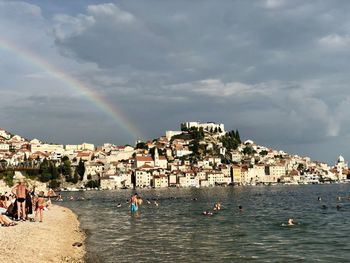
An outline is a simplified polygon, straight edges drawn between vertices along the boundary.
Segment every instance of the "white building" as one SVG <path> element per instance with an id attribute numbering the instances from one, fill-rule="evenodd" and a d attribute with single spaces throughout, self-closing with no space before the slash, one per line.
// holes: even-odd
<path id="1" fill-rule="evenodd" d="M 64 152 L 64 148 L 63 145 L 55 144 L 31 144 L 31 151 L 32 153 L 40 151 L 42 152 L 49 153 L 54 152 L 58 152 L 62 153 Z"/>
<path id="2" fill-rule="evenodd" d="M 135 181 L 136 185 L 134 186 L 141 188 L 146 187 L 150 187 L 153 177 L 150 171 L 142 170 L 135 170 Z"/>
<path id="3" fill-rule="evenodd" d="M 9 135 L 5 130 L 1 129 L 0 130 L 0 136 L 6 139 L 10 139 L 11 135 L 10 137 L 10 133 Z"/>
<path id="4" fill-rule="evenodd" d="M 10 147 L 9 144 L 0 144 L 0 151 L 9 151 Z"/>
<path id="5" fill-rule="evenodd" d="M 208 130 L 208 131 L 217 129 L 219 131 L 222 133 L 226 133 L 225 132 L 224 124 L 219 124 L 211 122 L 204 123 L 196 122 L 183 122 L 185 123 L 181 123 L 181 128 L 185 128 L 189 129 L 193 127 L 198 128 L 203 128 L 204 130 Z"/>
<path id="6" fill-rule="evenodd" d="M 170 140 L 173 136 L 182 134 L 184 132 L 180 131 L 166 131 L 166 137 L 170 142 Z"/>
<path id="7" fill-rule="evenodd" d="M 66 151 L 69 151 L 74 150 L 72 151 L 79 150 L 87 150 L 94 151 L 95 149 L 95 148 L 94 144 L 84 143 L 83 144 L 75 145 L 66 145 L 65 147 Z"/>

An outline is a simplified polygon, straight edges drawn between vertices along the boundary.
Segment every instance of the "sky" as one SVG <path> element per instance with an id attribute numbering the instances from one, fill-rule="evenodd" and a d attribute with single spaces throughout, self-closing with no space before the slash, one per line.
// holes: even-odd
<path id="1" fill-rule="evenodd" d="M 238 129 L 243 139 L 251 139 L 259 144 L 332 164 L 342 154 L 346 160 L 350 160 L 350 120 L 347 113 L 350 106 L 350 58 L 350 1 L 342 0 L 252 0 L 192 1 L 152 0 L 134 1 L 54 0 L 8 1 L 0 0 L 0 127 L 30 139 L 35 138 L 54 143 L 73 144 L 88 142 L 100 145 L 104 143 L 133 144 L 136 139 L 153 139 L 165 134 L 165 130 L 178 130 L 181 122 L 195 121 L 224 123 L 226 130 Z"/>

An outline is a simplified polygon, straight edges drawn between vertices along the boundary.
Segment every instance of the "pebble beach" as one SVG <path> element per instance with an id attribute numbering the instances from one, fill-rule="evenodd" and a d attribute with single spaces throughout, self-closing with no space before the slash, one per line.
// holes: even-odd
<path id="1" fill-rule="evenodd" d="M 44 211 L 44 218 L 42 223 L 36 222 L 18 222 L 17 226 L 5 227 L 0 227 L 0 253 L 2 262 L 28 263 L 65 262 L 80 263 L 84 262 L 85 248 L 84 244 L 85 234 L 81 231 L 79 222 L 77 216 L 69 209 L 56 205 L 52 205 L 48 211 Z"/>

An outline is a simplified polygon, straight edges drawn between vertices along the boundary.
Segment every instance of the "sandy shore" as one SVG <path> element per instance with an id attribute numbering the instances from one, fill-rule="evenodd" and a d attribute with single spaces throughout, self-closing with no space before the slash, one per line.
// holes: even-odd
<path id="1" fill-rule="evenodd" d="M 55 205 L 52 205 L 49 211 L 44 211 L 44 218 L 43 223 L 35 222 L 18 222 L 18 225 L 11 227 L 0 227 L 0 262 L 32 263 L 63 262 L 84 262 L 83 258 L 85 254 L 85 248 L 83 244 L 81 247 L 73 246 L 74 242 L 84 242 L 85 236 L 79 229 L 79 222 L 75 214 L 69 209 Z"/>

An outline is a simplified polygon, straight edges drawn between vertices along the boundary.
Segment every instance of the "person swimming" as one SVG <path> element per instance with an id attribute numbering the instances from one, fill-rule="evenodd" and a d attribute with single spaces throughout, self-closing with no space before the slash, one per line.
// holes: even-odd
<path id="1" fill-rule="evenodd" d="M 209 211 L 203 211 L 202 214 L 206 216 L 210 216 L 214 214 L 213 213 Z"/>
<path id="2" fill-rule="evenodd" d="M 218 202 L 214 204 L 213 210 L 218 211 L 216 210 L 221 210 L 221 204 Z"/>
<path id="3" fill-rule="evenodd" d="M 289 218 L 288 221 L 288 226 L 290 226 L 295 225 L 294 220 L 291 218 Z"/>

